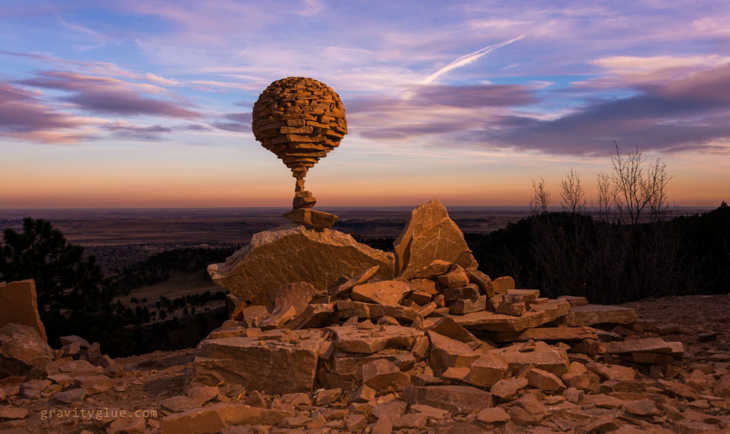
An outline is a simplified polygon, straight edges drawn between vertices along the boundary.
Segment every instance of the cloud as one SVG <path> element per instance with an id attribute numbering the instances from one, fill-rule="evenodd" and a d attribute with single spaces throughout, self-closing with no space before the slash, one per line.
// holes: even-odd
<path id="1" fill-rule="evenodd" d="M 86 125 L 83 119 L 52 110 L 47 107 L 37 98 L 38 94 L 17 87 L 7 82 L 0 82 L 0 136 L 10 137 L 44 143 L 58 144 L 63 143 L 73 143 L 88 137 L 87 133 L 71 131 Z"/>
<path id="2" fill-rule="evenodd" d="M 200 117 L 199 113 L 183 106 L 178 102 L 147 97 L 134 88 L 155 91 L 150 86 L 124 82 L 115 78 L 91 76 L 74 73 L 53 71 L 39 72 L 35 77 L 16 81 L 16 82 L 27 86 L 51 89 L 70 92 L 71 96 L 61 97 L 62 100 L 73 104 L 79 109 L 95 113 L 111 115 L 137 116 L 141 115 L 170 117 L 191 119 Z"/>
<path id="3" fill-rule="evenodd" d="M 440 69 L 427 77 L 420 83 L 425 85 L 431 83 L 441 76 L 453 70 L 467 65 L 474 62 L 485 55 L 494 50 L 505 46 L 524 38 L 527 35 L 522 35 L 504 42 L 488 46 L 481 49 L 460 57 Z"/>
<path id="4" fill-rule="evenodd" d="M 351 131 L 364 137 L 376 139 L 392 139 L 403 140 L 415 137 L 456 133 L 481 127 L 486 119 L 512 107 L 532 104 L 539 101 L 534 93 L 538 86 L 514 85 L 476 85 L 464 86 L 442 85 L 428 85 L 411 88 L 408 98 L 357 97 L 344 101 Z"/>
<path id="5" fill-rule="evenodd" d="M 225 121 L 212 122 L 212 126 L 221 130 L 235 132 L 251 132 L 252 112 L 242 112 L 240 113 L 231 113 L 223 115 L 222 117 Z"/>
<path id="6" fill-rule="evenodd" d="M 708 143 L 727 141 L 730 137 L 730 65 L 725 65 L 664 84 L 643 85 L 636 88 L 642 93 L 631 97 L 615 100 L 596 100 L 576 110 L 571 114 L 552 120 L 540 120 L 532 118 L 515 116 L 504 116 L 489 130 L 468 133 L 471 141 L 500 146 L 541 151 L 554 154 L 594 155 L 604 155 L 612 153 L 614 137 L 619 143 L 629 147 L 638 146 L 643 149 L 670 152 L 703 149 L 713 146 Z"/>
<path id="7" fill-rule="evenodd" d="M 157 141 L 162 139 L 161 136 L 162 133 L 168 133 L 173 131 L 171 128 L 158 125 L 144 127 L 134 125 L 124 122 L 116 122 L 103 126 L 104 129 L 113 133 L 112 137 L 128 140 L 151 141 Z"/>
<path id="8" fill-rule="evenodd" d="M 176 80 L 172 79 L 165 78 L 151 73 L 147 73 L 143 76 L 149 81 L 165 86 L 180 86 L 182 83 Z"/>

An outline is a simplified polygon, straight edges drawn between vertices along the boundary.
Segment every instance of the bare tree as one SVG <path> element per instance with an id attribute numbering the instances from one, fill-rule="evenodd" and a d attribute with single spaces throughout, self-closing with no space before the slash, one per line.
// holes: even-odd
<path id="1" fill-rule="evenodd" d="M 616 191 L 612 185 L 610 176 L 600 171 L 597 176 L 597 191 L 598 189 L 597 203 L 599 218 L 607 221 L 612 208 L 612 204 L 615 199 L 615 195 Z"/>
<path id="2" fill-rule="evenodd" d="M 611 178 L 617 191 L 613 201 L 621 219 L 633 225 L 637 224 L 645 210 L 649 209 L 651 218 L 656 221 L 660 220 L 667 206 L 667 184 L 671 178 L 666 171 L 666 164 L 657 159 L 655 163 L 649 166 L 645 175 L 643 165 L 645 160 L 637 148 L 625 157 L 620 154 L 618 144 L 614 141 L 616 149 L 616 156 L 612 158 L 614 172 Z"/>
<path id="3" fill-rule="evenodd" d="M 546 185 L 545 181 L 541 177 L 540 182 L 533 181 L 533 195 L 530 201 L 530 209 L 533 214 L 537 214 L 546 213 L 549 203 L 551 202 L 550 197 L 550 192 L 546 190 Z"/>
<path id="4" fill-rule="evenodd" d="M 572 167 L 569 174 L 565 179 L 561 180 L 561 203 L 564 211 L 572 212 L 573 214 L 582 212 L 585 207 L 586 202 L 585 197 L 586 193 L 580 182 L 580 177 L 578 172 L 574 171 Z"/>

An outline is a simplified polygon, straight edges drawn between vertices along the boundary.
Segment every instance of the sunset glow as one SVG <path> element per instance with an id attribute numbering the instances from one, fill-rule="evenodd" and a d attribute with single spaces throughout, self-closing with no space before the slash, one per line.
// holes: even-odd
<path id="1" fill-rule="evenodd" d="M 670 203 L 680 206 L 715 206 L 730 198 L 730 6 L 726 1 L 678 2 L 506 2 L 476 1 L 454 2 L 217 1 L 212 3 L 173 0 L 104 2 L 11 0 L 0 5 L 0 209 L 27 208 L 169 207 L 219 207 L 290 206 L 294 182 L 288 169 L 254 139 L 250 127 L 252 105 L 270 82 L 291 75 L 318 79 L 340 93 L 350 129 L 339 147 L 308 172 L 307 185 L 322 206 L 410 206 L 438 196 L 448 206 L 528 205 L 533 179 L 544 178 L 557 199 L 560 180 L 572 168 L 578 171 L 592 201 L 598 171 L 610 172 L 615 139 L 626 153 L 638 146 L 649 163 L 659 158 L 668 164 Z"/>

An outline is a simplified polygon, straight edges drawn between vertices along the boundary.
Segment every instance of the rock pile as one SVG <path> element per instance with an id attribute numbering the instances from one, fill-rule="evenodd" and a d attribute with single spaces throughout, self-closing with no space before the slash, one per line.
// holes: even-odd
<path id="1" fill-rule="evenodd" d="M 683 344 L 649 334 L 650 324 L 639 322 L 634 309 L 589 304 L 584 297 L 544 298 L 536 289 L 517 289 L 511 276 L 492 279 L 480 271 L 461 234 L 440 203 L 434 201 L 418 208 L 396 244 L 396 278 L 377 278 L 380 265 L 359 268 L 359 275 L 346 274 L 337 282 L 326 285 L 305 280 L 270 290 L 267 304 L 240 303 L 232 317 L 198 346 L 189 380 L 190 385 L 235 388 L 238 392 L 235 405 L 204 407 L 169 416 L 162 423 L 163 433 L 195 420 L 215 419 L 215 425 L 185 432 L 264 432 L 269 424 L 279 426 L 270 432 L 373 432 L 435 432 L 442 423 L 464 421 L 501 432 L 675 432 L 709 432 L 730 426 L 730 402 L 708 388 L 704 371 L 694 374 L 697 384 L 676 382 L 684 352 Z M 248 431 L 239 431 L 241 423 L 225 421 L 224 409 L 244 417 L 256 408 L 268 409 Z M 689 406 L 697 412 L 710 408 L 717 419 L 679 417 Z M 432 244 L 425 233 L 442 239 Z"/>
<path id="2" fill-rule="evenodd" d="M 280 238 L 299 237 L 281 244 L 260 242 L 237 262 L 253 290 L 239 290 L 231 299 L 232 317 L 193 350 L 170 354 L 156 353 L 114 361 L 100 354 L 98 346 L 75 336 L 63 338 L 63 347 L 52 351 L 31 326 L 10 324 L 0 328 L 0 434 L 55 432 L 64 434 L 169 433 L 173 434 L 404 433 L 494 432 L 499 433 L 725 433 L 730 431 L 730 356 L 727 330 L 697 326 L 640 321 L 632 308 L 590 305 L 584 297 L 545 298 L 536 289 L 518 289 L 510 276 L 491 278 L 479 271 L 463 238 L 438 201 L 418 208 L 396 245 L 395 257 L 372 250 L 368 256 L 381 258 L 381 262 L 349 261 L 351 269 L 328 270 L 327 254 L 345 256 L 360 246 L 349 241 L 335 251 L 310 246 L 329 233 L 298 226 Z M 43 420 L 43 412 L 86 409 L 100 413 L 109 408 L 128 409 L 131 416 L 105 415 L 92 419 L 60 417 Z M 291 271 L 304 252 L 320 251 L 304 268 Z M 436 227 L 442 241 L 430 244 L 420 233 Z M 288 276 L 277 283 L 271 275 Z M 287 246 L 299 254 L 287 256 Z M 270 286 L 257 286 L 259 277 Z M 135 412 L 147 408 L 147 416 Z"/>
<path id="3" fill-rule="evenodd" d="M 4 428 L 23 427 L 29 411 L 25 404 L 37 400 L 51 401 L 56 404 L 70 406 L 78 406 L 87 397 L 104 392 L 115 387 L 111 377 L 121 376 L 123 368 L 107 355 L 102 354 L 98 343 L 91 343 L 78 336 L 61 337 L 62 348 L 54 350 L 49 346 L 33 327 L 20 324 L 9 324 L 0 328 L 0 401 L 15 402 L 20 405 L 0 405 L 0 432 L 5 433 Z M 20 429 L 6 432 L 28 432 Z"/>

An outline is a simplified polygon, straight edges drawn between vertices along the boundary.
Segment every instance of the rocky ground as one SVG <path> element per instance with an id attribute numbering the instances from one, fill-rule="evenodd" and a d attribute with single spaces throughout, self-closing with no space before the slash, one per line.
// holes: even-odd
<path id="1" fill-rule="evenodd" d="M 100 347 L 77 336 L 62 337 L 63 348 L 51 349 L 41 336 L 37 312 L 28 323 L 11 323 L 0 327 L 0 434 L 67 433 L 259 434 L 266 433 L 538 433 L 730 433 L 730 332 L 727 327 L 730 295 L 678 297 L 638 302 L 623 307 L 591 305 L 582 297 L 543 298 L 535 289 L 517 289 L 511 276 L 492 279 L 479 271 L 462 234 L 441 204 L 435 200 L 417 208 L 394 246 L 394 254 L 377 251 L 331 229 L 290 226 L 258 234 L 249 246 L 209 270 L 215 280 L 227 287 L 230 318 L 193 349 L 111 360 Z M 34 286 L 10 283 L 7 289 Z"/>
<path id="2" fill-rule="evenodd" d="M 162 421 L 177 410 L 201 406 L 208 400 L 208 408 L 239 403 L 280 412 L 265 417 L 281 420 L 268 426 L 227 427 L 223 433 L 266 432 L 384 432 L 379 419 L 397 417 L 398 422 L 390 424 L 394 432 L 466 433 L 475 432 L 552 432 L 681 433 L 730 432 L 730 330 L 727 326 L 730 295 L 663 298 L 627 304 L 639 313 L 641 332 L 616 330 L 645 338 L 657 336 L 683 342 L 685 346 L 684 358 L 665 373 L 637 365 L 635 386 L 640 392 L 610 391 L 608 384 L 617 380 L 602 380 L 596 393 L 570 388 L 557 392 L 548 392 L 529 386 L 522 388 L 522 398 L 499 402 L 496 406 L 459 415 L 418 404 L 408 406 L 401 393 L 386 393 L 369 402 L 350 402 L 353 396 L 334 390 L 322 390 L 309 393 L 272 396 L 225 386 L 218 388 L 200 385 L 196 388 L 185 388 L 193 368 L 194 349 L 169 352 L 158 352 L 116 360 L 113 369 L 105 369 L 111 381 L 105 385 L 84 384 L 85 396 L 73 396 L 69 391 L 78 389 L 56 374 L 53 379 L 68 396 L 50 393 L 47 384 L 39 394 L 25 379 L 5 378 L 0 389 L 0 434 L 11 434 L 54 432 L 61 433 L 160 432 Z M 542 417 L 539 423 L 522 425 L 523 412 L 511 411 L 517 404 Z M 122 410 L 133 417 L 119 417 Z"/>

